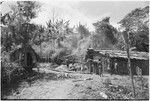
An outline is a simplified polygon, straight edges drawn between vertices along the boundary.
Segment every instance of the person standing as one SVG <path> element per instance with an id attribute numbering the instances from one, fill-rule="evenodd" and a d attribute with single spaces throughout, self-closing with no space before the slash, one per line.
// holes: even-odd
<path id="1" fill-rule="evenodd" d="M 99 65 L 98 63 L 99 69 L 99 75 L 102 76 L 103 76 L 103 71 L 102 62 L 100 58 L 99 60 Z"/>
<path id="2" fill-rule="evenodd" d="M 118 74 L 118 64 L 116 59 L 115 58 L 114 64 L 115 74 Z"/>
<path id="3" fill-rule="evenodd" d="M 110 68 L 110 60 L 109 59 L 105 60 L 107 61 L 107 69 L 109 72 Z"/>
<path id="4" fill-rule="evenodd" d="M 114 60 L 112 58 L 110 62 L 110 68 L 111 66 L 110 70 L 112 76 L 114 73 Z"/>

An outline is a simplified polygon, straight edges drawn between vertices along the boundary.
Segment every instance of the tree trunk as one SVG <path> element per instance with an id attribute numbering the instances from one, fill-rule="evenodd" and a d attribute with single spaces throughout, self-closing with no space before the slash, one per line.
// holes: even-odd
<path id="1" fill-rule="evenodd" d="M 127 45 L 127 52 L 128 62 L 127 66 L 130 72 L 130 74 L 132 86 L 134 96 L 135 98 L 135 89 L 134 85 L 133 76 L 131 68 L 130 54 L 129 50 L 130 48 L 130 42 L 129 44 L 130 40 L 129 37 L 129 33 L 125 33 L 127 34 L 127 41 L 126 39 Z"/>

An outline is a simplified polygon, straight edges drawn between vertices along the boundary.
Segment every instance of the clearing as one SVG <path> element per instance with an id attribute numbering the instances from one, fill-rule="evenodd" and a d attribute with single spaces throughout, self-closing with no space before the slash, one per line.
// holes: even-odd
<path id="1" fill-rule="evenodd" d="M 94 74 L 90 74 L 78 72 L 59 70 L 53 69 L 49 67 L 46 67 L 42 66 L 45 68 L 40 68 L 38 72 L 35 68 L 34 73 L 26 80 L 22 81 L 15 90 L 7 95 L 3 96 L 4 99 L 133 99 L 131 91 L 131 84 L 129 76 L 124 76 L 114 75 L 112 76 L 108 74 L 104 74 L 102 78 L 98 75 Z M 146 86 L 144 91 L 142 93 L 146 96 L 143 96 L 141 94 L 137 94 L 141 99 L 141 96 L 145 99 L 149 96 L 144 94 L 148 94 L 148 87 L 149 86 L 145 85 Z M 138 92 L 140 88 L 139 83 L 140 82 L 135 82 L 135 86 L 136 86 Z M 148 77 L 145 77 L 145 82 L 147 81 Z"/>

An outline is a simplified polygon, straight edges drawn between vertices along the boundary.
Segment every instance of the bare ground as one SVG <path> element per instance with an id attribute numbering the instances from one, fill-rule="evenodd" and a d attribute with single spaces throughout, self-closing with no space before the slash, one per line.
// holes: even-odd
<path id="1" fill-rule="evenodd" d="M 27 80 L 20 83 L 18 89 L 6 96 L 4 96 L 4 98 L 9 99 L 116 99 L 133 99 L 133 97 L 131 95 L 131 84 L 128 76 L 122 76 L 114 75 L 112 76 L 108 74 L 106 74 L 102 77 L 98 76 L 100 75 L 90 74 L 85 74 L 76 72 L 72 72 L 56 71 L 51 69 L 45 68 L 40 68 L 40 70 L 38 73 L 36 69 L 34 73 L 28 80 Z M 115 88 L 116 93 L 114 93 L 115 91 L 112 91 L 109 89 L 108 88 L 113 85 L 118 85 L 118 84 L 123 86 L 127 88 L 125 93 L 124 95 L 122 94 L 123 97 L 118 96 L 119 94 Z M 114 96 L 115 96 L 115 98 L 111 97 Z M 122 93 L 121 91 L 120 94 Z M 116 96 L 117 94 L 117 98 Z"/>

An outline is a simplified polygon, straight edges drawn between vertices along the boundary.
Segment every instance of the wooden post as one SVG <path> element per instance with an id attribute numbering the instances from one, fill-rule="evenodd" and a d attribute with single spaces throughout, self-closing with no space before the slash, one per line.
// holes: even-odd
<path id="1" fill-rule="evenodd" d="M 8 83 L 11 90 L 12 95 L 14 92 L 11 81 L 11 71 L 9 71 L 8 74 Z"/>
<path id="2" fill-rule="evenodd" d="M 42 48 L 41 37 L 41 33 L 39 34 L 40 46 L 40 54 L 42 58 Z"/>
<path id="3" fill-rule="evenodd" d="M 132 86 L 134 97 L 136 97 L 135 93 L 135 89 L 134 85 L 133 76 L 131 68 L 130 54 L 129 49 L 130 49 L 130 45 L 129 32 L 128 32 L 124 34 L 127 34 L 127 38 L 126 42 L 127 48 L 127 52 L 128 62 L 127 66 L 130 72 L 130 74 Z"/>
<path id="4" fill-rule="evenodd" d="M 26 49 L 26 45 L 23 45 L 24 49 L 23 51 L 25 56 L 24 57 L 25 60 L 24 63 L 25 68 L 27 68 L 27 56 Z"/>
<path id="5" fill-rule="evenodd" d="M 137 66 L 136 69 L 136 71 L 137 75 L 141 82 L 141 89 L 143 90 L 144 87 L 142 74 L 142 69 L 141 68 Z"/>

